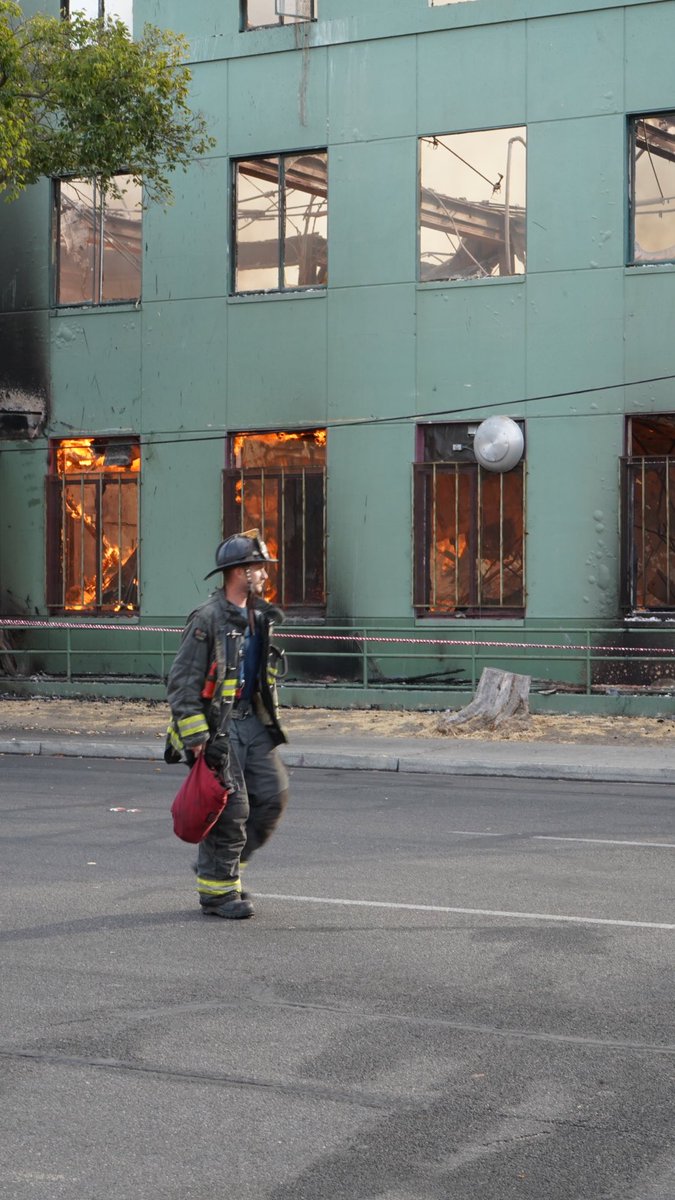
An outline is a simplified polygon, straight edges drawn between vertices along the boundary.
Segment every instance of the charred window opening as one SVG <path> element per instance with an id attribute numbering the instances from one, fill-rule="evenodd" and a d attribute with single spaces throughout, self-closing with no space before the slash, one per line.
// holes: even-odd
<path id="1" fill-rule="evenodd" d="M 48 607 L 69 612 L 101 613 L 139 612 L 138 557 L 140 450 L 137 440 L 80 438 L 60 441 L 52 445 L 53 469 L 47 481 L 48 545 Z"/>
<path id="2" fill-rule="evenodd" d="M 142 205 L 141 187 L 129 175 L 119 175 L 114 182 L 120 194 L 105 193 L 95 179 L 67 179 L 54 181 L 54 219 L 55 301 L 57 305 L 101 305 L 139 300 L 141 295 Z"/>
<path id="3" fill-rule="evenodd" d="M 622 464 L 622 506 L 623 606 L 632 611 L 656 612 L 675 609 L 675 414 L 629 417 L 627 432 L 627 455 Z"/>
<path id="4" fill-rule="evenodd" d="M 300 154 L 285 154 L 236 161 L 234 165 L 235 215 L 234 275 L 233 288 L 235 293 L 321 288 L 327 285 L 327 154 L 324 150 Z"/>
<path id="5" fill-rule="evenodd" d="M 477 425 L 430 425 L 420 429 L 420 460 L 414 466 L 414 606 L 420 616 L 522 616 L 524 609 L 524 462 L 505 473 L 488 472 L 479 466 L 473 455 L 473 438 Z"/>
<path id="6" fill-rule="evenodd" d="M 242 29 L 247 30 L 317 20 L 317 0 L 241 0 L 242 24 Z"/>
<path id="7" fill-rule="evenodd" d="M 675 261 L 675 112 L 631 118 L 629 123 L 631 154 L 630 208 L 631 212 L 629 262 L 633 264 Z"/>
<path id="8" fill-rule="evenodd" d="M 420 248 L 419 281 L 487 278 L 493 276 L 511 276 L 524 273 L 526 268 L 526 128 L 519 127 L 420 138 Z"/>
<path id="9" fill-rule="evenodd" d="M 252 527 L 258 528 L 277 564 L 270 566 L 267 596 L 291 611 L 322 612 L 325 606 L 326 482 L 326 430 L 319 429 L 301 432 L 245 433 L 231 437 L 229 449 L 230 464 L 224 474 L 224 499 L 225 537 Z"/>

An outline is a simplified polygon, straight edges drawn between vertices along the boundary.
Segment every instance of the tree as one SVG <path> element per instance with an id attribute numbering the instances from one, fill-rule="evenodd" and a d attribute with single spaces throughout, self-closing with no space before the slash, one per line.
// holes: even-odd
<path id="1" fill-rule="evenodd" d="M 25 19 L 17 0 L 0 0 L 0 193 L 11 199 L 42 176 L 98 177 L 104 188 L 115 190 L 114 175 L 122 171 L 143 183 L 147 199 L 167 204 L 172 198 L 169 174 L 207 152 L 216 143 L 207 133 L 205 118 L 188 107 L 190 72 L 185 64 L 187 41 L 181 36 L 146 24 L 141 37 L 133 42 L 123 21 L 108 19 L 88 19 L 75 13 L 68 20 L 39 14 Z"/>

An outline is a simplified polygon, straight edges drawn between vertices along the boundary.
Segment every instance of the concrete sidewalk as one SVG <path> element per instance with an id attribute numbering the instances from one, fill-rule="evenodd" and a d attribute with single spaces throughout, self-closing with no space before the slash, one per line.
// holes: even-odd
<path id="1" fill-rule="evenodd" d="M 406 773 L 430 773 L 463 776 L 500 776 L 616 782 L 675 783 L 675 749 L 646 744 L 642 746 L 623 746 L 618 742 L 593 744 L 417 738 L 357 736 L 332 736 L 325 733 L 295 735 L 291 744 L 281 747 L 281 754 L 288 767 L 390 771 Z M 14 730 L 0 732 L 0 754 L 118 758 L 163 761 L 163 741 L 141 737 L 109 740 L 104 737 L 61 734 L 36 738 Z"/>

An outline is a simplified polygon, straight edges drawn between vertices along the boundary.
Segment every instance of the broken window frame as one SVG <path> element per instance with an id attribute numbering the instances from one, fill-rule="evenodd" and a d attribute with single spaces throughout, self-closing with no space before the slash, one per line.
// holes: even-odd
<path id="1" fill-rule="evenodd" d="M 50 464 L 46 482 L 46 516 L 47 550 L 46 561 L 47 607 L 51 612 L 87 615 L 104 614 L 126 616 L 140 614 L 140 439 L 136 436 L 126 436 L 95 438 L 84 436 L 74 438 L 53 440 L 49 445 Z M 98 457 L 122 455 L 122 466 L 113 471 L 104 468 L 63 471 L 59 469 L 59 451 L 72 442 L 92 443 Z M 101 522 L 106 507 L 104 494 L 111 486 L 117 492 L 117 539 L 110 540 L 115 521 Z M 112 546 L 121 547 L 126 542 L 130 547 L 125 562 L 118 556 L 117 569 L 110 575 L 106 586 L 104 559 Z M 129 511 L 123 511 L 123 499 L 131 490 L 134 520 L 132 538 L 123 536 L 123 517 L 128 523 Z M 90 559 L 86 550 L 86 534 L 94 539 L 94 570 L 88 574 Z M 130 584 L 124 581 L 123 572 L 133 555 L 134 577 Z M 68 490 L 79 493 L 74 502 L 79 504 L 82 513 L 75 515 L 69 509 L 74 497 L 66 495 Z M 123 470 L 123 457 L 139 463 L 138 470 Z M 91 599 L 86 598 L 93 588 L 95 593 Z"/>
<path id="2" fill-rule="evenodd" d="M 295 25 L 317 21 L 317 12 L 318 0 L 309 0 L 310 16 L 275 13 L 276 20 L 257 21 L 251 22 L 249 15 L 250 0 L 240 0 L 240 27 L 243 32 L 260 29 L 282 27 L 288 25 Z"/>
<path id="3" fill-rule="evenodd" d="M 56 308 L 72 308 L 76 307 L 99 308 L 122 304 L 138 304 L 142 297 L 142 196 L 140 192 L 137 203 L 131 211 L 139 213 L 139 254 L 138 263 L 133 266 L 138 285 L 134 295 L 104 299 L 106 263 L 114 252 L 125 256 L 124 250 L 114 250 L 109 245 L 106 252 L 106 195 L 97 178 L 87 179 L 75 176 L 52 179 L 52 248 L 53 270 L 53 303 Z M 61 299 L 64 270 L 62 259 L 62 218 L 63 214 L 62 191 L 63 185 L 75 186 L 78 182 L 92 188 L 92 204 L 88 206 L 93 233 L 91 255 L 92 298 L 76 300 Z M 120 190 L 124 191 L 124 181 L 134 181 L 127 172 L 121 171 L 114 178 L 120 182 Z"/>
<path id="4" fill-rule="evenodd" d="M 664 205 L 659 209 L 656 197 L 649 202 L 658 206 L 656 214 L 659 218 L 675 211 L 675 197 L 665 197 L 654 159 L 658 157 L 675 164 L 675 110 L 660 111 L 628 116 L 629 178 L 629 203 L 627 265 L 641 267 L 651 264 L 667 264 L 675 262 L 675 240 L 667 247 L 669 254 L 644 250 L 641 255 L 636 252 L 638 242 L 636 230 L 640 214 L 637 196 L 637 162 L 640 150 L 648 155 L 654 178 L 654 186 L 659 192 Z M 674 131 L 657 130 L 645 123 L 667 118 Z M 672 199 L 672 207 L 668 208 L 667 199 Z M 654 136 L 650 140 L 649 131 L 651 127 Z"/>
<path id="5" fill-rule="evenodd" d="M 498 278 L 523 278 L 527 271 L 527 125 L 497 127 L 423 135 L 418 138 L 418 172 L 417 271 L 419 283 L 465 283 Z M 491 204 L 491 196 L 485 201 L 446 196 L 430 186 L 423 177 L 423 148 L 427 144 L 443 148 L 458 159 L 468 170 L 483 178 L 486 190 L 491 186 L 493 196 L 504 184 L 503 205 Z M 506 145 L 506 159 L 503 174 L 498 171 L 496 180 L 491 180 L 473 163 L 460 154 L 459 150 L 445 145 L 445 140 L 460 141 L 464 137 L 512 133 Z M 423 260 L 423 232 L 425 228 L 434 229 L 456 239 L 456 247 L 449 242 L 451 255 L 434 269 Z M 525 205 L 511 204 L 512 150 L 518 142 L 525 155 L 524 176 Z M 504 246 L 488 269 L 467 243 L 471 235 L 477 241 Z M 522 269 L 516 269 L 516 259 L 522 264 Z M 458 263 L 453 271 L 451 265 L 456 259 Z M 466 262 L 461 266 L 462 251 Z M 518 240 L 514 233 L 519 226 Z"/>
<path id="6" fill-rule="evenodd" d="M 621 461 L 621 604 L 624 611 L 634 614 L 672 613 L 675 609 L 675 414 L 656 413 L 628 417 L 626 425 L 626 453 Z M 672 427 L 672 439 L 665 432 L 663 443 L 664 452 L 657 452 L 658 439 L 649 454 L 642 452 L 636 436 L 640 427 L 656 426 L 668 419 Z M 650 500 L 650 491 L 656 500 L 656 505 Z"/>
<path id="7" fill-rule="evenodd" d="M 233 159 L 231 187 L 232 201 L 232 223 L 231 227 L 232 265 L 231 294 L 235 296 L 260 294 L 291 293 L 326 290 L 328 279 L 327 248 L 327 230 L 325 239 L 326 261 L 322 277 L 307 283 L 285 284 L 285 273 L 288 268 L 286 249 L 286 229 L 287 225 L 286 202 L 287 192 L 293 190 L 292 185 L 287 183 L 286 165 L 289 160 L 311 158 L 319 155 L 325 164 L 325 192 L 316 191 L 314 195 L 325 197 L 326 212 L 324 217 L 327 227 L 328 215 L 328 152 L 326 147 L 304 150 L 280 152 Z M 246 244 L 239 236 L 240 209 L 238 196 L 240 171 L 245 164 L 257 164 L 260 179 L 275 182 L 270 165 L 277 162 L 276 182 L 278 198 L 277 209 L 277 265 L 262 269 L 276 270 L 277 277 L 276 286 L 268 287 L 241 288 L 237 286 L 240 267 L 240 251 Z M 254 172 L 241 172 L 255 178 Z M 297 235 L 298 244 L 301 235 Z"/>
<path id="8" fill-rule="evenodd" d="M 448 431 L 451 449 L 442 460 L 427 451 L 426 426 L 418 426 L 418 455 L 413 467 L 413 607 L 418 618 L 522 618 L 525 612 L 525 458 L 512 470 L 504 473 L 486 471 L 474 460 L 472 438 L 478 424 L 443 423 L 441 427 Z M 454 501 L 449 528 L 447 559 L 454 559 L 454 600 L 444 600 L 441 594 L 437 546 L 439 526 L 439 493 L 445 480 L 453 480 Z M 490 561 L 484 559 L 486 532 L 484 501 L 490 489 L 498 489 L 499 555 Z M 519 506 L 520 528 L 514 563 L 509 563 L 504 528 L 506 516 L 505 495 L 510 488 Z M 518 582 L 519 602 L 513 603 L 513 588 L 507 586 L 514 573 Z M 495 577 L 497 581 L 498 599 L 494 599 Z"/>
<path id="9" fill-rule="evenodd" d="M 251 430 L 229 436 L 227 447 L 227 464 L 223 472 L 223 537 L 243 532 L 251 527 L 250 514 L 247 510 L 245 498 L 247 484 L 254 490 L 260 488 L 260 503 L 257 527 L 270 552 L 279 561 L 267 567 L 270 578 L 269 593 L 289 615 L 323 616 L 326 609 L 326 568 L 327 522 L 326 518 L 327 470 L 325 459 L 323 466 L 272 465 L 251 467 L 237 466 L 235 460 L 235 441 L 241 437 L 255 437 L 257 433 Z M 299 562 L 296 554 L 294 566 L 287 532 L 294 527 L 288 517 L 291 513 L 296 517 L 300 509 L 301 552 Z M 318 492 L 321 528 L 308 536 L 310 491 Z M 267 515 L 266 501 L 271 489 L 277 493 L 277 519 L 272 530 Z M 312 570 L 317 570 L 319 584 L 312 589 Z M 296 431 L 312 435 L 319 430 Z"/>

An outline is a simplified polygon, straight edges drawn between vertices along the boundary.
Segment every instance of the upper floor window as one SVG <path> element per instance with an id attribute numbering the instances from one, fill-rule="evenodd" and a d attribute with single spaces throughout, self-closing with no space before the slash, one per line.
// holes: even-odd
<path id="1" fill-rule="evenodd" d="M 466 279 L 522 274 L 526 268 L 526 128 L 517 127 L 420 138 L 420 186 L 419 277 L 421 281 Z"/>
<path id="2" fill-rule="evenodd" d="M 622 499 L 622 599 L 624 607 L 630 610 L 651 612 L 675 609 L 675 414 L 634 415 L 627 420 L 627 455 L 623 462 Z"/>
<path id="3" fill-rule="evenodd" d="M 234 165 L 234 193 L 235 232 L 233 289 L 235 293 L 288 290 L 325 287 L 327 282 L 327 154 L 325 150 L 291 154 L 281 154 L 236 161 Z"/>
<path id="4" fill-rule="evenodd" d="M 52 464 L 47 483 L 47 598 L 48 607 L 74 612 L 137 612 L 139 607 L 138 564 L 140 449 L 137 438 L 96 439 L 87 437 L 54 442 L 51 447 Z"/>
<path id="5" fill-rule="evenodd" d="M 72 15 L 81 15 L 90 20 L 102 18 L 118 19 L 125 22 L 131 34 L 133 27 L 133 0 L 62 0 L 61 7 L 61 13 L 66 18 Z"/>
<path id="6" fill-rule="evenodd" d="M 242 0 L 242 26 L 244 30 L 316 20 L 318 0 Z"/>
<path id="7" fill-rule="evenodd" d="M 630 264 L 675 261 L 675 112 L 630 118 L 629 122 L 631 158 L 630 208 L 631 212 L 629 258 Z"/>
<path id="8" fill-rule="evenodd" d="M 224 494 L 225 536 L 256 527 L 278 564 L 269 566 L 269 581 L 266 596 L 292 611 L 321 612 L 325 606 L 325 563 L 326 429 L 308 431 L 237 434 L 230 439 L 229 465 L 224 474 Z"/>
<path id="9" fill-rule="evenodd" d="M 96 180 L 72 178 L 54 181 L 54 218 L 53 227 L 55 278 L 55 301 L 57 305 L 98 305 L 126 301 L 137 301 L 141 295 L 142 215 L 141 186 L 128 176 L 120 175 L 116 180 L 120 195 L 105 193 Z"/>
<path id="10" fill-rule="evenodd" d="M 504 473 L 485 470 L 476 460 L 472 443 L 479 424 L 443 424 L 424 426 L 419 431 L 418 461 L 414 466 L 414 606 L 419 615 L 502 616 L 522 615 L 524 608 L 524 461 Z"/>

